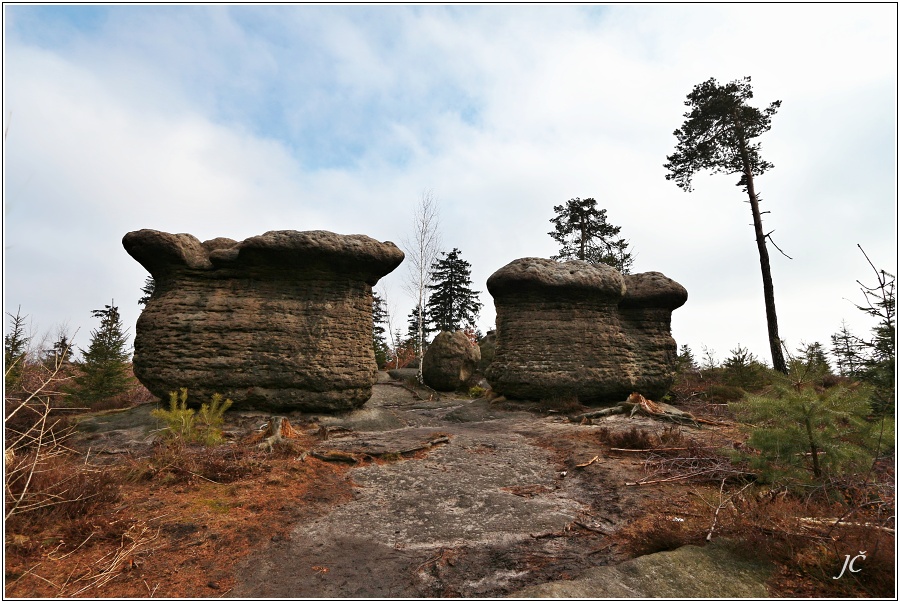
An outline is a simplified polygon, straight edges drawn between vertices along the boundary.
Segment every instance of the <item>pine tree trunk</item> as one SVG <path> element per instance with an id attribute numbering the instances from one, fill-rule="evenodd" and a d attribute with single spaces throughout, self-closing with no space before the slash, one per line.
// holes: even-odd
<path id="1" fill-rule="evenodd" d="M 760 261 L 763 283 L 769 342 L 772 356 L 773 368 L 778 371 L 787 374 L 788 370 L 782 351 L 781 341 L 779 336 L 774 296 L 774 288 L 771 273 L 770 262 L 763 230 L 758 200 L 755 190 L 751 167 L 743 136 L 740 136 L 741 153 L 747 185 L 747 189 L 753 217 L 753 221 Z"/>

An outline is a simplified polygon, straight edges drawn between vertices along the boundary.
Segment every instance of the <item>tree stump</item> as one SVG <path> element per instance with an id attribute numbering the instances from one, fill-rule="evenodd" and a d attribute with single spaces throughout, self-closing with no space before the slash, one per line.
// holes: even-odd
<path id="1" fill-rule="evenodd" d="M 290 438 L 296 438 L 298 433 L 292 426 L 287 418 L 282 416 L 274 416 L 268 421 L 266 430 L 263 436 L 263 440 L 257 448 L 264 449 L 268 452 L 272 452 L 275 445 L 281 443 Z"/>

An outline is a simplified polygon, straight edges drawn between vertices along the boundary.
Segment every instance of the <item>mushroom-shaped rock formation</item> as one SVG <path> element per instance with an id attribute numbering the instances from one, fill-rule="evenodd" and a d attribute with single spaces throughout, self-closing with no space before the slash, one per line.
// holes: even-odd
<path id="1" fill-rule="evenodd" d="M 447 332 L 442 330 L 427 348 L 422 360 L 422 376 L 425 384 L 439 391 L 452 391 L 464 386 L 476 370 L 481 357 L 479 345 L 472 343 L 463 331 Z"/>
<path id="2" fill-rule="evenodd" d="M 340 235 L 325 231 L 273 231 L 238 242 L 223 237 L 203 242 L 188 234 L 171 234 L 148 229 L 127 233 L 123 239 L 124 249 L 152 274 L 156 288 L 137 322 L 134 347 L 134 374 L 155 395 L 165 399 L 169 392 L 185 386 L 192 400 L 202 401 L 217 392 L 233 400 L 235 409 L 254 408 L 288 411 L 343 411 L 361 406 L 370 398 L 377 371 L 373 350 L 372 286 L 401 263 L 405 255 L 391 242 L 380 242 L 363 235 Z"/>
<path id="3" fill-rule="evenodd" d="M 687 294 L 683 287 L 657 272 L 624 277 L 612 267 L 579 261 L 558 262 L 539 258 L 522 258 L 496 271 L 487 281 L 487 288 L 494 298 L 497 316 L 496 345 L 493 361 L 485 374 L 494 390 L 508 397 L 526 399 L 576 398 L 584 404 L 596 404 L 621 400 L 635 390 L 649 397 L 661 396 L 671 384 L 674 373 L 675 343 L 670 334 L 671 311 L 686 302 Z"/>
<path id="4" fill-rule="evenodd" d="M 496 347 L 493 360 L 486 373 L 486 377 L 495 391 L 512 398 L 529 399 L 549 399 L 575 396 L 584 403 L 603 401 L 618 393 L 618 384 L 624 378 L 630 380 L 631 360 L 630 348 L 619 325 L 617 308 L 625 293 L 624 279 L 614 268 L 580 261 L 559 262 L 540 258 L 522 258 L 514 261 L 494 273 L 487 281 L 487 287 L 494 299 L 496 310 Z"/>

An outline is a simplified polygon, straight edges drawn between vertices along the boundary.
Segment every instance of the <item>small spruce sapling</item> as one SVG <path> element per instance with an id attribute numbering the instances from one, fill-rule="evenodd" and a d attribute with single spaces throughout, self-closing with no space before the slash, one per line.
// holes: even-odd
<path id="1" fill-rule="evenodd" d="M 863 471 L 882 453 L 881 444 L 893 440 L 893 421 L 868 421 L 870 392 L 866 386 L 851 387 L 839 386 L 824 390 L 808 385 L 794 385 L 784 382 L 776 385 L 766 395 L 748 395 L 744 400 L 729 404 L 730 408 L 740 420 L 753 425 L 748 443 L 751 448 L 758 450 L 759 454 L 742 456 L 765 482 L 778 483 L 794 488 L 817 483 L 824 483 L 826 479 Z"/>

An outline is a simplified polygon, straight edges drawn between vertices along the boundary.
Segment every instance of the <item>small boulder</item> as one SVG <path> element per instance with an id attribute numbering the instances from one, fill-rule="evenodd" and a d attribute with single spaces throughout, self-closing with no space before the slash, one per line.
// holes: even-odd
<path id="1" fill-rule="evenodd" d="M 439 391 L 453 391 L 463 387 L 474 373 L 481 358 L 480 350 L 477 344 L 472 343 L 463 331 L 450 332 L 442 331 L 435 338 L 426 351 L 422 363 L 422 373 L 425 384 Z"/>

